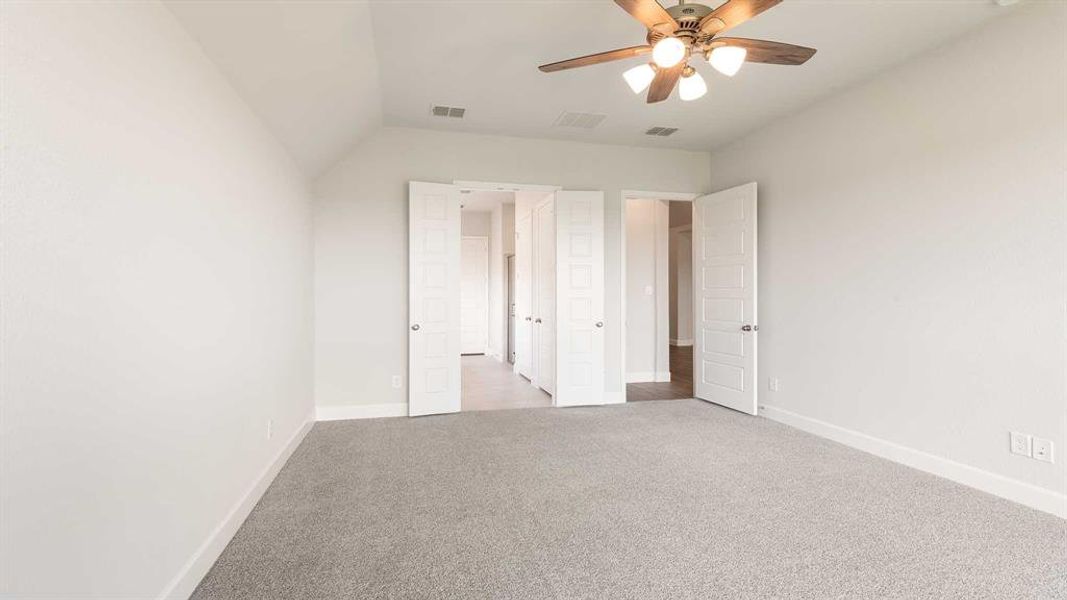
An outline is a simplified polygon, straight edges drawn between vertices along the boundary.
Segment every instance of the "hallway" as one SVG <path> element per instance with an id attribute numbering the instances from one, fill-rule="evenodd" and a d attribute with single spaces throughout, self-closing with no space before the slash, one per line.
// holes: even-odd
<path id="1" fill-rule="evenodd" d="M 549 407 L 553 405 L 551 396 L 531 384 L 529 380 L 513 372 L 511 365 L 485 355 L 465 355 L 461 357 L 462 371 L 461 411 L 496 410 L 522 408 Z"/>
<path id="2" fill-rule="evenodd" d="M 671 382 L 655 383 L 631 383 L 626 385 L 626 400 L 630 402 L 635 401 L 681 399 L 693 398 L 693 346 L 675 346 L 671 345 L 669 349 L 669 361 L 671 377 Z"/>

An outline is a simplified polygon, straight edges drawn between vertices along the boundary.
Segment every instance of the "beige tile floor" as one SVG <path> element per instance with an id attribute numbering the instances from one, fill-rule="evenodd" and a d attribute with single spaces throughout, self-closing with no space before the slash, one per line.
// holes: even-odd
<path id="1" fill-rule="evenodd" d="M 535 387 L 526 379 L 512 372 L 512 365 L 484 355 L 466 355 L 461 357 L 462 373 L 461 411 L 471 411 L 542 407 L 552 406 L 552 398 L 547 393 Z"/>

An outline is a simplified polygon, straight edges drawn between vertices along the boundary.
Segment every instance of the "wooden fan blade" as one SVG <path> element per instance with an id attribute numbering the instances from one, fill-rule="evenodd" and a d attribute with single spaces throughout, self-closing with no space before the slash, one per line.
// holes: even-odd
<path id="1" fill-rule="evenodd" d="M 655 77 L 650 85 L 647 97 L 647 103 L 651 104 L 665 100 L 670 96 L 686 65 L 686 61 L 680 61 L 676 66 L 668 68 L 658 68 Z"/>
<path id="2" fill-rule="evenodd" d="M 708 34 L 716 34 L 736 26 L 779 4 L 782 0 L 730 0 L 714 10 L 701 20 L 699 27 L 702 32 Z"/>
<path id="3" fill-rule="evenodd" d="M 643 24 L 650 30 L 657 30 L 666 35 L 672 34 L 680 27 L 674 18 L 655 0 L 614 0 L 618 5 Z"/>
<path id="4" fill-rule="evenodd" d="M 548 64 L 537 67 L 543 72 L 552 72 L 597 64 L 630 58 L 642 55 L 649 54 L 652 50 L 651 46 L 645 45 L 619 49 Z"/>
<path id="5" fill-rule="evenodd" d="M 816 49 L 778 42 L 741 38 L 715 38 L 712 43 L 713 48 L 719 44 L 746 48 L 746 62 L 752 62 L 785 65 L 802 65 L 816 53 Z"/>

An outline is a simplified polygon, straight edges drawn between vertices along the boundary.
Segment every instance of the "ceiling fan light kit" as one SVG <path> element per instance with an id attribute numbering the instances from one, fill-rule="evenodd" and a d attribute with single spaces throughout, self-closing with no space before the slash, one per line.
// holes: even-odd
<path id="1" fill-rule="evenodd" d="M 745 61 L 747 54 L 747 50 L 739 46 L 721 46 L 713 48 L 708 58 L 708 61 L 714 69 L 726 76 L 732 77 L 738 72 Z"/>
<path id="2" fill-rule="evenodd" d="M 652 62 L 629 69 L 622 76 L 635 94 L 648 90 L 647 103 L 654 103 L 666 100 L 677 86 L 681 100 L 694 100 L 706 94 L 707 84 L 689 63 L 692 56 L 703 56 L 714 69 L 727 76 L 734 76 L 745 62 L 785 65 L 802 65 L 816 53 L 815 49 L 777 42 L 743 38 L 719 37 L 722 33 L 777 5 L 782 0 L 730 0 L 714 9 L 704 5 L 682 1 L 666 10 L 655 0 L 614 0 L 617 4 L 647 28 L 646 45 L 634 46 L 539 66 L 542 72 L 553 72 L 652 54 Z"/>
<path id="3" fill-rule="evenodd" d="M 632 68 L 623 73 L 623 77 L 635 94 L 639 94 L 648 88 L 655 76 L 655 70 L 651 64 L 646 63 Z"/>
<path id="4" fill-rule="evenodd" d="M 707 91 L 707 86 L 705 81 L 700 74 L 695 71 L 692 67 L 687 67 L 686 72 L 683 73 L 681 81 L 679 83 L 679 96 L 681 100 L 686 101 L 696 100 L 705 95 Z"/>
<path id="5" fill-rule="evenodd" d="M 669 68 L 677 64 L 686 57 L 687 47 L 679 38 L 673 37 L 665 37 L 654 45 L 652 53 L 654 62 L 661 68 Z"/>

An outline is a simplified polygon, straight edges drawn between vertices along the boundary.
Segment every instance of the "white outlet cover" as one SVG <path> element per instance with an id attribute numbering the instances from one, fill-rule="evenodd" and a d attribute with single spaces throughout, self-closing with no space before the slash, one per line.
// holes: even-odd
<path id="1" fill-rule="evenodd" d="M 1054 462 L 1053 449 L 1053 442 L 1047 439 L 1035 438 L 1032 444 L 1032 457 L 1041 461 L 1050 463 Z"/>
<path id="2" fill-rule="evenodd" d="M 777 377 L 773 377 L 768 379 L 768 386 L 770 391 L 779 391 L 779 381 Z"/>
<path id="3" fill-rule="evenodd" d="M 401 375 L 393 375 L 392 378 L 392 387 L 395 389 L 400 389 L 403 383 Z"/>
<path id="4" fill-rule="evenodd" d="M 1014 432 L 1010 432 L 1010 449 L 1011 453 L 1031 457 L 1032 447 L 1032 439 L 1030 435 Z"/>

